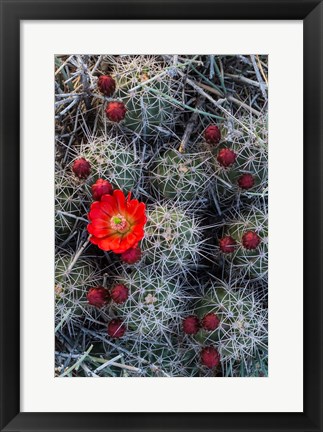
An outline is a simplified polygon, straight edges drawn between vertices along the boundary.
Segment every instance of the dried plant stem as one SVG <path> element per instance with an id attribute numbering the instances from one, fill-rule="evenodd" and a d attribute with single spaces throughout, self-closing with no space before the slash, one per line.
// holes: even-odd
<path id="1" fill-rule="evenodd" d="M 185 129 L 183 137 L 180 145 L 179 152 L 184 152 L 187 144 L 193 131 L 195 125 L 198 117 L 198 113 L 194 112 L 191 117 Z M 202 105 L 205 99 L 202 95 L 197 98 L 197 102 L 195 107 L 198 111 Z"/>
<path id="2" fill-rule="evenodd" d="M 69 374 L 76 368 L 81 365 L 81 364 L 91 351 L 93 349 L 93 345 L 91 345 L 87 351 L 78 359 L 76 363 L 75 363 L 62 374 L 61 373 L 60 377 L 63 377 Z"/>
<path id="3" fill-rule="evenodd" d="M 267 99 L 267 94 L 266 90 L 265 85 L 258 67 L 255 57 L 255 55 L 250 55 L 251 59 L 256 75 L 258 81 L 260 86 L 260 88 L 264 98 Z"/>
<path id="4" fill-rule="evenodd" d="M 84 242 L 76 253 L 68 268 L 66 272 L 66 274 L 69 274 L 71 271 L 73 267 L 85 249 L 89 243 L 90 235 L 87 240 Z"/>

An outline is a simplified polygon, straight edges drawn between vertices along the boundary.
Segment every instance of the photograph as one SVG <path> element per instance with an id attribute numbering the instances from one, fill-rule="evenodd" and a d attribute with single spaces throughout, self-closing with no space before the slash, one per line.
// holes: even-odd
<path id="1" fill-rule="evenodd" d="M 268 365 L 268 131 L 268 57 L 267 53 L 215 54 L 56 54 L 53 59 L 55 99 L 55 161 L 55 276 L 52 308 L 55 308 L 55 371 L 55 378 L 178 377 L 266 378 L 270 376 Z"/>

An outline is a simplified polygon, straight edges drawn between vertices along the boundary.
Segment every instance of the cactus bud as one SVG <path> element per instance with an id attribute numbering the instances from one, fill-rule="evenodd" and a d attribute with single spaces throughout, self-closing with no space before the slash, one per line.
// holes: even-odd
<path id="1" fill-rule="evenodd" d="M 86 179 L 89 175 L 91 171 L 91 166 L 89 162 L 84 158 L 79 158 L 74 161 L 72 168 L 72 170 L 77 177 L 81 179 Z"/>
<path id="2" fill-rule="evenodd" d="M 236 241 L 230 236 L 226 236 L 219 240 L 219 244 L 220 250 L 224 253 L 233 253 L 236 245 Z"/>
<path id="3" fill-rule="evenodd" d="M 138 247 L 134 247 L 129 249 L 128 250 L 121 254 L 121 260 L 126 263 L 129 264 L 133 264 L 137 262 L 141 259 L 141 249 Z"/>
<path id="4" fill-rule="evenodd" d="M 114 79 L 111 76 L 107 75 L 101 75 L 98 80 L 98 87 L 101 93 L 105 94 L 104 95 L 109 97 L 110 96 L 114 93 L 116 87 L 116 83 Z"/>
<path id="5" fill-rule="evenodd" d="M 247 231 L 242 237 L 242 243 L 245 248 L 249 250 L 252 250 L 257 248 L 261 241 L 261 239 L 257 234 L 256 232 L 252 231 Z"/>
<path id="6" fill-rule="evenodd" d="M 211 125 L 207 127 L 204 132 L 204 137 L 207 143 L 212 144 L 217 144 L 220 142 L 221 138 L 221 132 L 217 125 Z"/>
<path id="7" fill-rule="evenodd" d="M 115 122 L 119 122 L 124 119 L 127 111 L 126 107 L 125 107 L 124 103 L 116 101 L 114 101 L 108 103 L 105 111 L 107 116 L 110 121 Z"/>
<path id="8" fill-rule="evenodd" d="M 183 329 L 184 333 L 189 334 L 196 334 L 198 331 L 200 327 L 200 325 L 198 317 L 194 315 L 190 315 L 192 316 L 189 316 L 183 320 Z"/>
<path id="9" fill-rule="evenodd" d="M 93 199 L 96 201 L 100 201 L 101 197 L 105 194 L 112 194 L 113 189 L 111 184 L 106 180 L 100 178 L 91 187 Z"/>
<path id="10" fill-rule="evenodd" d="M 234 164 L 235 161 L 237 156 L 236 153 L 231 150 L 227 148 L 224 148 L 220 150 L 218 154 L 217 159 L 220 164 L 221 165 L 226 168 L 229 167 Z"/>
<path id="11" fill-rule="evenodd" d="M 220 356 L 218 352 L 214 347 L 210 346 L 202 349 L 200 356 L 201 358 L 201 363 L 205 366 L 209 368 L 213 368 L 219 365 L 220 361 Z"/>
<path id="12" fill-rule="evenodd" d="M 87 294 L 87 300 L 89 304 L 98 308 L 100 308 L 104 306 L 110 299 L 110 295 L 108 290 L 101 286 L 97 286 L 99 287 L 94 287 L 90 288 Z"/>
<path id="13" fill-rule="evenodd" d="M 209 313 L 205 315 L 202 320 L 202 326 L 205 330 L 209 331 L 213 331 L 219 326 L 220 322 L 216 314 L 212 313 Z"/>
<path id="14" fill-rule="evenodd" d="M 249 189 L 253 187 L 254 185 L 254 177 L 250 174 L 244 174 L 240 176 L 238 180 L 238 184 L 241 189 Z"/>
<path id="15" fill-rule="evenodd" d="M 122 321 L 119 319 L 113 319 L 108 325 L 107 331 L 109 336 L 113 338 L 118 338 L 122 337 L 125 333 L 126 332 L 126 328 Z"/>
<path id="16" fill-rule="evenodd" d="M 129 290 L 126 286 L 122 284 L 118 284 L 113 287 L 111 291 L 111 297 L 114 302 L 118 304 L 121 304 L 125 302 L 128 298 L 129 294 Z"/>

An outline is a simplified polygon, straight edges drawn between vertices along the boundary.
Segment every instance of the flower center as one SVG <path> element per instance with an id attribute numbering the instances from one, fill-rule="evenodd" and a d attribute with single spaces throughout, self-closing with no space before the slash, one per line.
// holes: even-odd
<path id="1" fill-rule="evenodd" d="M 120 214 L 117 215 L 112 217 L 110 221 L 110 225 L 113 230 L 119 231 L 123 231 L 127 226 L 127 221 L 125 217 Z"/>

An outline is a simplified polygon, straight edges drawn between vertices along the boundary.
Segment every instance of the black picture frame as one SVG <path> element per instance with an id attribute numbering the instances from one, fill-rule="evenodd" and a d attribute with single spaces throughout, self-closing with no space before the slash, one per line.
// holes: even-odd
<path id="1" fill-rule="evenodd" d="M 1 247 L 0 251 L 1 295 L 0 301 L 1 315 L 1 337 L 0 404 L 1 412 L 0 431 L 178 431 L 299 431 L 314 432 L 323 430 L 322 414 L 323 408 L 322 387 L 322 309 L 322 196 L 323 92 L 322 79 L 323 57 L 323 4 L 319 0 L 156 0 L 74 1 L 38 0 L 0 0 L 1 10 L 1 139 L 0 173 L 1 177 Z M 19 317 L 20 209 L 20 151 L 19 144 L 20 20 L 33 20 L 160 19 L 212 19 L 303 20 L 304 26 L 304 413 L 42 413 L 20 413 L 20 321 Z M 288 374 L 288 361 L 298 361 L 297 357 L 283 360 L 283 366 Z"/>

